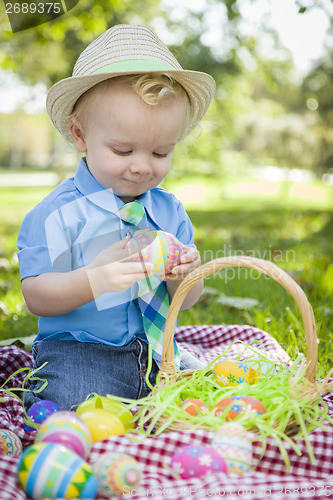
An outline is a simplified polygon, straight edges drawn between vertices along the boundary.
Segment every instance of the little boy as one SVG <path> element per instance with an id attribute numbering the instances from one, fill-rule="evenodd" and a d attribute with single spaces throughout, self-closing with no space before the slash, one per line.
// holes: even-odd
<path id="1" fill-rule="evenodd" d="M 65 180 L 25 217 L 18 236 L 19 260 L 23 294 L 30 311 L 39 316 L 39 332 L 33 344 L 34 369 L 48 362 L 38 373 L 38 377 L 49 382 L 42 392 L 35 393 L 43 383 L 39 380 L 32 382 L 25 398 L 26 408 L 40 399 L 50 399 L 62 409 L 69 409 L 81 402 L 92 392 L 137 399 L 147 395 L 150 390 L 145 380 L 149 355 L 148 345 L 152 344 L 153 362 L 149 380 L 153 385 L 159 369 L 164 324 L 168 306 L 181 280 L 200 264 L 200 256 L 193 242 L 193 228 L 183 206 L 174 196 L 158 186 L 170 170 L 174 146 L 190 133 L 208 109 L 215 90 L 214 79 L 203 73 L 183 70 L 171 53 L 150 29 L 140 26 L 118 25 L 108 30 L 88 46 L 78 59 L 71 77 L 59 82 L 50 89 L 47 100 L 47 110 L 56 128 L 84 154 L 74 178 Z M 147 295 L 142 294 L 142 283 L 153 277 L 153 265 L 133 261 L 134 255 L 129 256 L 126 245 L 130 234 L 143 227 L 170 232 L 181 242 L 183 251 L 180 265 L 156 283 Z M 180 361 L 180 369 L 201 367 L 200 362 L 175 346 L 176 360 Z M 201 295 L 202 282 L 191 289 L 181 308 L 191 307 Z"/>

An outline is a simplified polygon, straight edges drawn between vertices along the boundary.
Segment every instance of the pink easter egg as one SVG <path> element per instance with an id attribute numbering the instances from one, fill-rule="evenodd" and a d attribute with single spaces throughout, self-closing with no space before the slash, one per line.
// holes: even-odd
<path id="1" fill-rule="evenodd" d="M 180 264 L 181 254 L 182 256 L 182 246 L 176 237 L 169 233 L 162 231 L 157 231 L 141 230 L 136 232 L 131 240 L 127 244 L 127 248 L 130 253 L 140 252 L 140 255 L 133 261 L 140 262 L 152 262 L 154 265 L 154 273 L 161 277 L 171 272 L 173 268 Z"/>
<path id="2" fill-rule="evenodd" d="M 35 442 L 51 442 L 60 444 L 70 449 L 86 460 L 90 452 L 92 440 L 90 433 L 85 423 L 74 413 L 67 411 L 60 411 L 49 416 L 40 427 L 36 437 Z"/>
<path id="3" fill-rule="evenodd" d="M 188 479 L 190 478 L 204 476 L 210 473 L 221 472 L 227 473 L 227 465 L 225 461 L 214 448 L 210 446 L 193 445 L 189 445 L 181 448 L 180 450 L 176 451 L 172 457 L 170 466 L 173 471 L 183 479 Z"/>

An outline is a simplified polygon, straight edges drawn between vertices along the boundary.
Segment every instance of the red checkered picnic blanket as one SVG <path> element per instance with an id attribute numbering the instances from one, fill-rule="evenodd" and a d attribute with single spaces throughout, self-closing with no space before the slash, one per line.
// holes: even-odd
<path id="1" fill-rule="evenodd" d="M 214 432 L 209 430 L 199 430 L 164 433 L 156 437 L 142 437 L 142 442 L 135 442 L 124 436 L 116 436 L 101 442 L 94 443 L 88 461 L 93 464 L 103 452 L 112 451 L 126 453 L 135 457 L 142 466 L 143 474 L 140 488 L 124 497 L 139 499 L 153 498 L 159 500 L 172 499 L 231 498 L 245 498 L 250 500 L 269 499 L 310 498 L 323 499 L 333 497 L 333 427 L 328 425 L 326 430 L 316 428 L 309 436 L 316 458 L 316 464 L 311 464 L 304 441 L 299 442 L 298 447 L 302 453 L 299 457 L 288 444 L 285 445 L 289 455 L 291 466 L 288 472 L 276 443 L 272 438 L 267 438 L 267 447 L 263 457 L 260 443 L 253 443 L 255 471 L 243 475 L 216 473 L 203 477 L 186 480 L 173 479 L 165 465 L 169 465 L 173 453 L 182 446 L 190 444 L 206 445 L 211 442 Z M 176 338 L 180 345 L 184 347 L 203 361 L 211 361 L 228 348 L 234 341 L 239 339 L 248 344 L 254 341 L 260 341 L 259 347 L 282 362 L 288 362 L 288 356 L 278 343 L 268 334 L 254 327 L 234 325 L 220 325 L 216 326 L 190 326 L 177 328 Z M 20 402 L 6 395 L 5 401 L 0 403 L 0 427 L 14 431 L 22 440 L 23 448 L 32 443 L 33 438 L 23 430 L 23 412 Z M 26 495 L 19 487 L 16 481 L 16 468 L 19 457 L 1 456 L 0 461 L 0 500 L 26 500 Z M 32 366 L 32 359 L 30 354 L 14 346 L 0 348 L 0 378 L 2 385 L 11 374 L 20 368 Z M 26 374 L 25 371 L 12 378 L 9 385 L 20 387 Z M 236 343 L 232 345 L 228 357 L 236 356 L 244 346 Z M 333 394 L 323 397 L 330 409 L 330 415 L 333 416 Z"/>

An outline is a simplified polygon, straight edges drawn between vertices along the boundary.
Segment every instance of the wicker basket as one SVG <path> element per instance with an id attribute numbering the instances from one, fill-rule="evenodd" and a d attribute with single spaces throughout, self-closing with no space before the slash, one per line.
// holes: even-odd
<path id="1" fill-rule="evenodd" d="M 300 286 L 284 271 L 271 262 L 256 258 L 244 256 L 231 256 L 213 260 L 201 266 L 191 273 L 182 281 L 173 298 L 166 321 L 159 381 L 155 391 L 163 387 L 166 377 L 172 386 L 178 379 L 190 379 L 193 374 L 194 370 L 184 370 L 180 372 L 176 369 L 174 362 L 174 349 L 173 338 L 178 312 L 188 292 L 198 281 L 223 268 L 240 267 L 245 267 L 257 270 L 269 276 L 282 285 L 291 295 L 295 300 L 300 310 L 305 330 L 307 348 L 306 359 L 306 374 L 302 389 L 302 396 L 309 398 L 315 402 L 319 395 L 327 392 L 331 389 L 333 384 L 329 380 L 330 372 L 322 383 L 316 383 L 317 361 L 317 337 L 314 316 L 312 308 Z M 177 430 L 187 430 L 191 428 L 191 422 L 177 420 L 164 430 L 170 431 Z M 288 435 L 295 435 L 299 427 L 291 421 L 287 430 Z M 155 426 L 158 428 L 167 421 L 163 414 Z"/>
<path id="2" fill-rule="evenodd" d="M 307 354 L 306 359 L 307 365 L 306 376 L 309 381 L 314 384 L 317 370 L 317 345 L 318 341 L 316 331 L 314 316 L 312 308 L 300 286 L 284 271 L 271 262 L 256 258 L 244 256 L 231 256 L 213 260 L 199 267 L 184 279 L 178 288 L 173 298 L 166 321 L 163 347 L 162 360 L 160 370 L 163 379 L 163 373 L 167 374 L 171 383 L 175 381 L 178 376 L 187 376 L 191 374 L 192 370 L 186 370 L 179 375 L 176 370 L 174 363 L 174 354 L 173 337 L 178 313 L 185 298 L 191 288 L 200 280 L 210 275 L 223 268 L 240 267 L 245 267 L 257 270 L 269 276 L 282 285 L 292 296 L 295 300 L 300 310 L 305 329 L 305 333 L 307 346 Z"/>

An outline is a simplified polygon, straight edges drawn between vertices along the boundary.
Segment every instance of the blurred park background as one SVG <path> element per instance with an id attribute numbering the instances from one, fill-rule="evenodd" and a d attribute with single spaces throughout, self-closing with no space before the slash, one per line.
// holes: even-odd
<path id="1" fill-rule="evenodd" d="M 314 309 L 318 329 L 320 370 L 323 375 L 333 360 L 332 304 L 333 278 L 332 247 L 333 211 L 333 2 L 325 0 L 80 0 L 77 6 L 65 15 L 46 24 L 13 34 L 5 15 L 1 11 L 0 60 L 0 334 L 1 339 L 34 336 L 38 320 L 27 311 L 20 290 L 16 243 L 18 229 L 23 216 L 64 178 L 73 174 L 78 162 L 78 155 L 53 128 L 44 110 L 47 89 L 59 79 L 70 76 L 76 59 L 86 45 L 112 25 L 120 23 L 147 24 L 169 46 L 184 68 L 208 72 L 215 78 L 217 85 L 216 97 L 202 125 L 175 154 L 172 169 L 163 186 L 183 200 L 195 227 L 197 244 L 204 262 L 219 257 L 236 254 L 248 255 L 270 260 L 286 270 L 302 287 Z M 248 323 L 271 332 L 292 356 L 306 351 L 301 319 L 294 302 L 278 284 L 252 273 L 226 271 L 223 275 L 208 279 L 200 302 L 189 311 L 181 312 L 178 324 Z"/>

